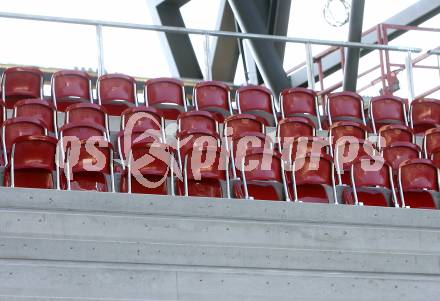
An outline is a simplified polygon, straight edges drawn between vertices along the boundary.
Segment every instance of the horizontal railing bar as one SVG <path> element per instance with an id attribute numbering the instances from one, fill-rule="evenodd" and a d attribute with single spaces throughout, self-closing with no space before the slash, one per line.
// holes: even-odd
<path id="1" fill-rule="evenodd" d="M 142 30 L 165 32 L 171 33 L 205 35 L 220 37 L 224 37 L 257 40 L 267 40 L 277 42 L 285 42 L 301 44 L 321 45 L 342 47 L 368 49 L 376 49 L 394 51 L 401 51 L 417 53 L 423 52 L 421 48 L 406 47 L 371 44 L 326 40 L 300 38 L 272 35 L 268 35 L 248 33 L 242 33 L 223 31 L 206 30 L 167 26 L 151 25 L 130 23 L 93 20 L 48 16 L 0 12 L 0 18 L 18 19 L 25 20 L 37 21 L 54 22 L 81 25 L 99 26 L 116 28 Z"/>

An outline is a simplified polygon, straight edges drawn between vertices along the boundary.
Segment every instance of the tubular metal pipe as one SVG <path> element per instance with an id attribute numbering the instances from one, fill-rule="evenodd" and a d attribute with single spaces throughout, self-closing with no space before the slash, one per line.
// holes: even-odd
<path id="1" fill-rule="evenodd" d="M 368 44 L 352 42 L 346 42 L 329 40 L 309 39 L 282 36 L 233 32 L 209 30 L 193 29 L 177 27 L 140 24 L 133 23 L 115 22 L 96 20 L 90 20 L 74 18 L 67 18 L 48 16 L 44 16 L 28 14 L 23 14 L 0 12 L 0 18 L 19 19 L 24 20 L 53 22 L 82 25 L 98 26 L 118 28 L 155 31 L 185 34 L 207 35 L 212 36 L 259 40 L 267 40 L 281 42 L 287 42 L 301 44 L 323 45 L 332 46 L 353 48 L 374 49 L 372 50 L 378 49 L 394 51 L 408 52 L 418 53 L 423 52 L 421 48 L 393 46 L 386 45 Z"/>

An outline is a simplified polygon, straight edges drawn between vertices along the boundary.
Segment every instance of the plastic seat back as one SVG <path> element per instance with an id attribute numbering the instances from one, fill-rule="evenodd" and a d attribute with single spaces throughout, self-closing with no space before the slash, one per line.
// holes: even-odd
<path id="1" fill-rule="evenodd" d="M 224 136 L 233 136 L 245 132 L 256 132 L 265 133 L 265 126 L 264 119 L 253 115 L 244 114 L 237 115 L 231 116 L 225 119 L 224 128 Z"/>
<path id="2" fill-rule="evenodd" d="M 266 120 L 270 125 L 275 126 L 277 125 L 277 119 L 273 95 L 271 91 L 265 87 L 257 86 L 247 86 L 238 89 L 236 93 L 236 100 L 239 112 L 241 114 L 245 113 L 260 116 Z"/>
<path id="3" fill-rule="evenodd" d="M 398 97 L 392 96 L 380 96 L 372 99 L 370 103 L 370 115 L 373 127 L 374 133 L 378 132 L 382 126 L 392 124 L 399 124 L 408 126 L 407 109 L 406 110 L 407 101 Z"/>
<path id="4" fill-rule="evenodd" d="M 145 84 L 145 89 L 144 94 L 146 105 L 158 108 L 166 119 L 176 120 L 180 112 L 186 112 L 187 110 L 185 95 L 184 85 L 182 81 L 170 78 L 149 79 Z"/>
<path id="5" fill-rule="evenodd" d="M 412 159 L 416 159 L 420 158 L 420 152 L 421 154 L 420 148 L 416 145 L 412 143 L 402 142 L 398 142 L 390 145 L 382 149 L 382 155 L 385 160 L 387 164 L 389 164 L 395 173 L 396 175 L 398 170 L 401 163 Z"/>
<path id="6" fill-rule="evenodd" d="M 334 181 L 334 169 L 333 160 L 327 155 L 321 155 L 309 154 L 305 156 L 297 158 L 294 162 L 295 174 L 296 185 L 310 184 L 331 185 Z"/>
<path id="7" fill-rule="evenodd" d="M 324 138 L 320 137 L 301 137 L 293 141 L 286 149 L 286 145 L 284 145 L 283 150 L 283 157 L 286 162 L 294 162 L 298 158 L 304 157 L 308 155 L 320 156 L 321 155 L 328 155 L 331 153 L 330 149 L 330 145 L 328 141 Z"/>
<path id="8" fill-rule="evenodd" d="M 5 70 L 3 75 L 2 82 L 2 98 L 5 103 L 7 108 L 12 109 L 15 103 L 20 100 L 31 98 L 43 98 L 43 73 L 39 69 L 30 67 L 13 67 Z"/>
<path id="9" fill-rule="evenodd" d="M 430 191 L 439 191 L 439 178 L 438 169 L 431 160 L 423 159 L 414 159 L 401 163 L 399 170 L 399 183 L 400 201 L 403 207 L 434 209 L 438 208 Z"/>
<path id="10" fill-rule="evenodd" d="M 65 178 L 65 181 L 62 186 L 63 189 L 72 190 L 87 190 L 107 192 L 110 191 L 114 192 L 113 155 L 113 147 L 110 142 L 106 141 L 101 137 L 97 137 L 96 139 L 82 140 L 79 145 L 75 144 L 68 145 L 66 149 L 66 162 L 64 174 Z M 76 152 L 79 155 L 76 159 L 72 154 Z M 75 147 L 79 147 L 79 150 L 74 150 Z M 71 170 L 71 174 L 67 171 Z"/>
<path id="11" fill-rule="evenodd" d="M 194 88 L 193 95 L 195 105 L 197 110 L 208 111 L 219 113 L 225 117 L 233 114 L 231 102 L 230 90 L 229 86 L 222 82 L 214 81 L 208 81 L 202 82 L 196 84 Z"/>
<path id="12" fill-rule="evenodd" d="M 293 169 L 292 180 L 293 199 L 297 202 L 299 201 L 325 203 L 330 203 L 332 198 L 334 202 L 337 202 L 335 180 L 335 169 L 333 161 L 330 156 L 326 155 L 307 154 L 307 155 L 298 158 L 293 162 L 292 171 Z M 332 186 L 332 196 L 331 198 L 323 186 L 324 185 Z"/>
<path id="13" fill-rule="evenodd" d="M 184 182 L 182 183 L 184 186 L 180 194 L 188 196 L 209 197 L 230 197 L 229 190 L 229 180 L 227 158 L 220 148 L 216 147 L 210 147 L 206 148 L 195 148 L 186 153 L 184 164 Z"/>
<path id="14" fill-rule="evenodd" d="M 247 154 L 255 150 L 261 150 L 259 149 L 269 150 L 269 151 L 273 149 L 273 141 L 267 136 L 265 134 L 253 132 L 244 132 L 240 134 L 230 137 L 227 141 L 228 144 L 226 148 L 230 153 L 232 163 L 231 165 L 234 171 L 234 165 L 238 168 L 241 161 Z M 236 174 L 233 175 L 236 176 Z"/>
<path id="15" fill-rule="evenodd" d="M 356 205 L 379 206 L 389 207 L 392 204 L 397 207 L 398 206 L 394 189 L 393 174 L 391 167 L 384 162 L 383 158 L 374 158 L 366 157 L 360 159 L 352 164 L 351 171 L 351 188 L 353 191 L 351 195 L 349 193 L 349 189 L 346 189 L 343 194 L 344 202 L 347 204 Z M 391 196 L 390 198 L 386 192 Z"/>
<path id="16" fill-rule="evenodd" d="M 440 150 L 440 128 L 435 128 L 426 131 L 424 136 L 423 147 L 425 158 L 430 158 L 431 155 L 435 152 L 439 150 Z"/>
<path id="17" fill-rule="evenodd" d="M 131 150 L 129 163 L 127 172 L 123 173 L 121 179 L 120 188 L 121 192 L 165 195 L 169 193 L 174 194 L 173 182 L 168 180 L 173 175 L 171 164 L 174 163 L 170 160 L 173 154 L 171 148 L 167 145 L 160 143 L 147 143 L 141 142 L 133 145 Z M 145 157 L 149 159 L 147 161 L 143 160 Z"/>
<path id="18" fill-rule="evenodd" d="M 193 111 L 191 112 L 185 112 L 180 114 L 177 120 L 178 127 L 178 131 L 198 130 L 211 132 L 218 134 L 219 132 L 218 126 L 218 122 L 215 118 L 210 112 L 204 111 Z"/>
<path id="19" fill-rule="evenodd" d="M 65 124 L 74 123 L 89 123 L 93 124 L 98 125 L 106 129 L 108 134 L 108 118 L 106 110 L 100 106 L 96 104 L 88 103 L 76 103 L 78 104 L 73 104 L 67 107 L 65 113 Z"/>
<path id="20" fill-rule="evenodd" d="M 57 134 L 58 129 L 57 122 L 57 116 L 56 112 L 54 108 L 50 103 L 43 99 L 26 99 L 17 102 L 14 106 L 14 117 L 23 117 L 36 118 L 40 120 L 50 132 Z"/>
<path id="21" fill-rule="evenodd" d="M 107 132 L 105 128 L 99 125 L 93 123 L 87 122 L 74 122 L 76 123 L 71 122 L 71 123 L 64 125 L 60 130 L 60 137 L 64 139 L 70 136 L 75 137 L 80 140 L 86 140 L 92 137 L 102 137 L 107 140 Z"/>
<path id="22" fill-rule="evenodd" d="M 130 107 L 138 106 L 136 82 L 135 79 L 130 76 L 122 74 L 108 74 L 101 76 L 98 80 L 97 85 L 98 101 L 108 112 L 111 116 L 120 116 L 124 110 Z"/>
<path id="23" fill-rule="evenodd" d="M 411 108 L 410 119 L 412 127 L 415 133 L 422 133 L 429 129 L 434 128 L 437 126 L 440 126 L 440 101 L 433 99 L 421 99 L 411 102 Z"/>
<path id="24" fill-rule="evenodd" d="M 58 176 L 54 176 L 55 171 L 57 173 L 56 158 L 57 139 L 47 136 L 35 135 L 33 136 L 22 136 L 15 139 L 11 156 L 11 161 L 10 168 L 5 172 L 4 186 L 11 187 L 35 188 L 48 189 L 55 189 Z"/>
<path id="25" fill-rule="evenodd" d="M 54 174 L 57 170 L 55 159 L 57 144 L 56 138 L 45 136 L 21 136 L 14 141 L 11 157 L 11 164 L 5 172 L 4 181 L 4 185 L 8 187 L 38 188 L 45 189 L 52 189 L 56 188 L 57 178 Z"/>
<path id="26" fill-rule="evenodd" d="M 327 101 L 327 112 L 329 119 L 330 124 L 342 120 L 353 120 L 361 123 L 365 125 L 366 124 L 364 112 L 363 101 L 362 97 L 356 93 L 352 92 L 337 92 L 329 95 Z"/>
<path id="27" fill-rule="evenodd" d="M 62 71 L 59 71 L 53 74 L 52 79 L 52 97 L 55 107 L 60 111 L 65 111 L 66 107 L 74 103 L 83 102 L 89 103 L 93 103 L 93 97 L 91 83 L 91 79 L 88 73 L 81 71 L 66 70 Z"/>
<path id="28" fill-rule="evenodd" d="M 379 131 L 379 135 L 378 146 L 380 148 L 399 142 L 414 143 L 415 141 L 415 137 L 413 131 L 408 127 L 404 125 L 386 125 L 381 127 Z"/>
<path id="29" fill-rule="evenodd" d="M 178 158 L 179 166 L 183 169 L 183 161 L 187 153 L 191 150 L 195 148 L 217 147 L 221 147 L 221 142 L 220 138 L 218 134 L 207 131 L 195 130 L 190 130 L 186 131 L 180 132 L 176 134 L 177 140 Z"/>
<path id="30" fill-rule="evenodd" d="M 440 149 L 436 149 L 438 150 L 433 151 L 431 154 L 429 159 L 431 159 L 437 168 L 440 168 Z"/>
<path id="31" fill-rule="evenodd" d="M 319 111 L 319 107 L 316 92 L 312 90 L 304 88 L 290 88 L 282 91 L 280 95 L 281 113 L 283 118 L 295 116 L 300 116 L 311 117 L 316 119 L 318 128 L 322 128 L 321 123 Z"/>
<path id="32" fill-rule="evenodd" d="M 26 117 L 19 117 L 15 118 L 6 120 L 3 124 L 2 131 L 2 138 L 3 158 L 5 166 L 8 162 L 9 156 L 11 153 L 13 144 L 18 137 L 36 135 L 47 135 L 47 130 L 44 125 L 39 119 Z"/>
<path id="33" fill-rule="evenodd" d="M 301 137 L 315 137 L 316 133 L 315 125 L 310 119 L 302 117 L 292 117 L 281 120 L 278 125 L 277 134 L 279 145 L 283 148 L 286 143 L 289 145 L 295 140 Z"/>
<path id="34" fill-rule="evenodd" d="M 331 125 L 329 131 L 329 138 L 334 146 L 341 138 L 348 137 L 352 137 L 361 140 L 366 140 L 368 136 L 368 132 L 366 127 L 360 123 L 349 121 L 340 121 Z"/>
<path id="35" fill-rule="evenodd" d="M 234 185 L 235 195 L 239 198 L 262 200 L 285 201 L 287 198 L 288 193 L 284 171 L 284 166 L 280 155 L 272 150 L 262 149 L 253 149 L 252 151 L 248 152 L 237 167 L 237 174 L 241 174 L 241 180 L 238 180 Z"/>
<path id="36" fill-rule="evenodd" d="M 153 108 L 139 107 L 134 108 L 130 108 L 123 111 L 121 115 L 121 130 L 124 130 L 127 126 L 130 121 L 130 127 L 134 129 L 141 130 L 151 130 L 149 129 L 157 130 L 161 130 L 164 126 L 164 121 L 159 112 L 159 111 Z"/>
<path id="37" fill-rule="evenodd" d="M 392 189 L 393 188 L 392 181 L 392 177 L 391 170 L 390 166 L 385 163 L 381 158 L 374 158 L 366 157 L 360 159 L 352 164 L 352 178 L 355 182 L 351 185 L 359 188 L 362 187 L 379 187 L 383 188 Z M 379 160 L 383 167 L 379 169 L 373 168 L 366 168 L 372 166 Z M 364 160 L 368 162 L 368 164 L 364 164 Z"/>
<path id="38" fill-rule="evenodd" d="M 350 171 L 352 164 L 356 162 L 361 158 L 365 157 L 372 158 L 376 155 L 376 150 L 371 142 L 364 140 L 352 140 L 354 141 L 337 142 L 334 148 L 334 155 L 336 167 L 339 183 L 341 185 L 350 185 Z"/>
<path id="39" fill-rule="evenodd" d="M 438 175 L 436 174 L 438 173 L 437 169 L 431 160 L 423 159 L 414 159 L 403 162 L 400 166 L 400 183 L 402 191 L 411 190 L 422 190 L 426 189 L 434 191 L 439 191 Z"/>
<path id="40" fill-rule="evenodd" d="M 245 169 L 241 168 L 244 166 L 241 163 L 239 167 L 240 172 L 244 172 L 247 181 L 267 181 L 282 182 L 283 175 L 282 168 L 281 159 L 280 155 L 263 149 L 254 149 L 250 151 L 243 157 L 242 162 L 244 165 Z"/>
<path id="41" fill-rule="evenodd" d="M 162 130 L 153 130 L 135 129 L 132 131 L 121 131 L 118 136 L 117 141 L 117 145 L 119 158 L 121 162 L 123 169 L 125 169 L 127 159 L 131 150 L 132 145 L 138 144 L 142 144 L 163 143 L 164 141 L 163 134 Z"/>

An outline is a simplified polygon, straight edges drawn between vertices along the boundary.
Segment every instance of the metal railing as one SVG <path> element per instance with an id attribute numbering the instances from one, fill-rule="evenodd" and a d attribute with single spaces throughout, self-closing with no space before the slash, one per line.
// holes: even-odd
<path id="1" fill-rule="evenodd" d="M 406 65 L 408 65 L 408 76 L 409 92 L 410 98 L 414 98 L 413 76 L 411 67 L 412 58 L 412 54 L 422 52 L 421 48 L 372 44 L 327 40 L 301 38 L 271 35 L 210 30 L 194 29 L 177 27 L 153 25 L 107 21 L 49 16 L 0 12 L 0 18 L 61 23 L 69 24 L 94 26 L 96 29 L 96 35 L 98 54 L 98 76 L 105 72 L 103 35 L 102 31 L 104 27 L 112 28 L 154 31 L 165 33 L 188 34 L 200 35 L 205 37 L 205 57 L 206 65 L 205 80 L 212 80 L 210 49 L 209 37 L 228 38 L 233 38 L 243 40 L 263 40 L 267 41 L 292 43 L 305 45 L 305 53 L 309 88 L 315 89 L 315 74 L 312 50 L 312 45 L 319 45 L 377 50 L 382 50 L 403 52 L 407 53 Z"/>
<path id="2" fill-rule="evenodd" d="M 359 94 L 370 88 L 380 84 L 382 93 L 391 95 L 395 92 L 396 86 L 397 75 L 402 72 L 408 73 L 409 59 L 402 63 L 391 62 L 389 50 L 378 50 L 378 63 L 371 63 L 365 71 L 359 72 L 358 76 L 358 80 L 362 79 L 368 76 L 375 76 L 372 80 L 361 86 L 356 90 Z M 318 94 L 324 96 L 335 91 L 343 86 L 343 80 L 338 80 L 329 86 L 325 86 L 324 81 L 325 76 L 324 69 L 324 60 L 329 60 L 330 56 L 339 55 L 339 63 L 343 71 L 345 65 L 346 55 L 343 47 L 330 47 L 313 58 L 314 62 L 317 66 L 319 75 L 317 83 L 320 83 L 320 90 Z M 377 25 L 363 33 L 363 38 L 375 33 L 376 38 L 381 45 L 389 45 L 389 41 L 387 37 L 390 30 L 396 30 L 404 32 L 414 31 L 439 33 L 440 29 L 411 26 L 406 26 L 382 23 Z M 431 69 L 438 70 L 440 75 L 440 47 L 423 52 L 416 56 L 412 55 L 412 69 Z M 440 90 L 440 84 L 435 87 L 414 96 L 414 99 L 419 99 L 430 95 Z M 303 68 L 307 65 L 307 59 L 304 62 L 288 70 L 288 74 L 293 74 Z M 421 64 L 421 62 L 433 56 L 437 56 L 437 66 L 426 64 Z M 379 70 L 380 76 L 373 75 Z M 417 87 L 417 82 L 413 85 Z"/>

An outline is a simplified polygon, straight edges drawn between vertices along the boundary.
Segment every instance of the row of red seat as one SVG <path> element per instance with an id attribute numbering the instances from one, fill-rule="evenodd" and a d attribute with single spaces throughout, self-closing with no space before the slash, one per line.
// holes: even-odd
<path id="1" fill-rule="evenodd" d="M 222 82 L 211 81 L 198 83 L 193 91 L 193 103 L 195 110 L 209 111 L 215 113 L 221 123 L 226 116 L 245 113 L 261 116 L 269 126 L 276 126 L 279 119 L 295 116 L 304 116 L 312 119 L 318 128 L 327 127 L 337 121 L 346 120 L 355 121 L 366 126 L 376 134 L 382 125 L 395 124 L 410 126 L 417 134 L 440 125 L 440 101 L 432 99 L 423 99 L 414 101 L 409 105 L 406 100 L 392 96 L 381 96 L 372 99 L 369 114 L 369 122 L 364 109 L 364 102 L 361 96 L 352 92 L 333 93 L 327 96 L 324 103 L 325 116 L 320 116 L 320 106 L 316 92 L 301 88 L 287 89 L 280 94 L 280 112 L 277 112 L 273 94 L 266 88 L 259 86 L 248 86 L 237 89 L 235 96 L 237 111 L 233 110 L 230 87 Z M 146 81 L 144 89 L 145 106 L 158 108 L 166 119 L 176 119 L 181 112 L 189 111 L 189 105 L 186 99 L 183 82 L 179 80 L 167 78 L 159 78 Z M 139 106 L 136 83 L 132 77 L 120 74 L 108 74 L 100 77 L 97 82 L 97 103 L 103 106 L 110 115 L 119 115 L 128 107 Z M 53 74 L 51 85 L 52 85 L 51 102 L 54 108 L 63 112 L 69 104 L 80 102 L 94 103 L 91 79 L 87 73 L 79 71 L 60 71 Z M 36 68 L 16 67 L 5 70 L 2 79 L 2 99 L 7 108 L 12 108 L 18 100 L 33 98 L 43 98 L 43 73 Z"/>
<path id="2" fill-rule="evenodd" d="M 341 182 L 340 170 L 330 156 L 324 154 L 308 153 L 295 159 L 290 169 L 279 153 L 260 148 L 252 148 L 244 152 L 241 163 L 234 166 L 235 177 L 229 177 L 229 155 L 217 147 L 202 147 L 194 145 L 183 154 L 184 159 L 181 168 L 174 158 L 174 150 L 165 144 L 140 142 L 132 145 L 127 166 L 121 173 L 120 192 L 152 194 L 172 194 L 199 197 L 231 197 L 231 190 L 235 198 L 280 201 L 289 200 L 305 202 L 338 203 L 336 171 Z M 112 145 L 102 137 L 76 143 L 67 143 L 66 148 L 61 151 L 64 156 L 61 170 L 56 166 L 57 154 L 57 139 L 43 135 L 19 136 L 14 142 L 5 173 L 4 184 L 9 187 L 56 188 L 71 190 L 115 191 Z M 353 205 L 360 204 L 378 206 L 408 206 L 414 208 L 437 208 L 431 191 L 439 191 L 439 171 L 430 160 L 422 159 L 407 160 L 400 165 L 398 176 L 398 189 L 395 185 L 391 167 L 377 158 L 361 155 L 349 164 L 350 185 L 344 187 L 341 203 Z M 367 170 L 365 166 L 383 163 L 378 169 Z M 142 161 L 146 155 L 150 160 Z M 252 163 L 253 169 L 247 169 Z M 175 172 L 179 177 L 174 178 Z M 207 164 L 207 158 L 211 158 Z"/>
<path id="3" fill-rule="evenodd" d="M 269 140 L 266 134 L 264 119 L 260 117 L 248 114 L 243 114 L 227 117 L 223 125 L 223 133 L 220 132 L 219 122 L 212 113 L 204 111 L 182 112 L 177 119 L 178 130 L 176 134 L 179 142 L 183 133 L 190 132 L 208 133 L 215 139 L 220 141 L 220 137 L 231 137 L 232 141 L 238 140 L 247 135 L 255 137 L 260 145 L 269 144 L 282 150 L 287 147 L 293 149 L 292 157 L 295 157 L 299 138 L 308 138 L 310 143 L 321 144 L 329 149 L 326 153 L 333 155 L 332 147 L 339 140 L 345 137 L 353 137 L 360 140 L 368 140 L 368 130 L 364 125 L 351 121 L 339 121 L 330 126 L 327 139 L 316 137 L 317 130 L 315 125 L 310 119 L 302 117 L 290 117 L 280 121 L 277 128 L 276 141 Z M 35 121 L 41 123 L 40 127 L 44 128 L 58 138 L 57 118 L 56 112 L 46 100 L 29 99 L 18 101 L 14 106 L 14 120 L 6 120 L 4 127 L 4 144 L 9 152 L 14 138 L 18 134 L 22 135 L 22 130 L 31 118 L 39 119 Z M 387 125 L 380 128 L 378 135 L 377 150 L 382 152 L 388 163 L 396 170 L 400 163 L 406 159 L 420 157 L 421 150 L 416 144 L 414 131 L 405 125 Z M 156 108 L 136 107 L 127 109 L 121 114 L 121 131 L 118 136 L 117 143 L 121 154 L 125 154 L 123 141 L 125 134 L 125 130 L 129 120 L 133 121 L 129 130 L 132 142 L 139 138 L 146 131 L 158 141 L 167 144 L 164 128 L 164 119 Z M 59 131 L 64 135 L 71 133 L 72 124 L 87 125 L 88 130 L 83 129 L 78 138 L 85 139 L 92 135 L 105 136 L 110 140 L 107 114 L 98 104 L 79 103 L 68 106 L 65 111 L 65 124 Z M 440 129 L 435 128 L 426 131 L 423 148 L 423 157 L 431 159 L 440 167 Z M 135 115 L 139 116 L 135 122 L 131 117 Z M 18 127 L 19 120 L 23 124 Z"/>

